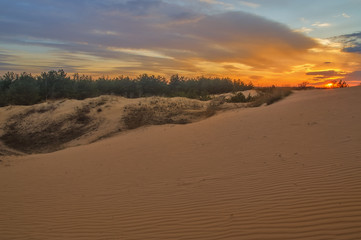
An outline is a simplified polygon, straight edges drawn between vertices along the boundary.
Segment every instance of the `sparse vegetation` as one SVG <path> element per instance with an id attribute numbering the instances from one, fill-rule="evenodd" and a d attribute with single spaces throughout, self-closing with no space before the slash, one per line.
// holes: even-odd
<path id="1" fill-rule="evenodd" d="M 221 104 L 222 106 L 225 102 L 225 100 L 223 99 L 214 99 L 210 101 L 206 109 L 205 114 L 206 117 L 210 117 L 214 115 L 221 109 Z"/>
<path id="2" fill-rule="evenodd" d="M 310 85 L 309 86 L 309 82 L 305 82 L 307 81 L 303 82 L 297 85 L 298 86 L 293 89 L 298 90 L 308 90 L 315 89 L 315 87 Z"/>
<path id="3" fill-rule="evenodd" d="M 343 80 L 339 80 L 339 81 L 335 83 L 336 88 L 345 88 L 350 86 L 346 83 L 347 82 Z"/>
<path id="4" fill-rule="evenodd" d="M 123 119 L 126 128 L 130 129 L 134 129 L 145 125 L 154 124 L 156 119 L 154 117 L 154 113 L 150 107 L 146 106 L 129 106 L 126 111 L 126 113 Z"/>
<path id="5" fill-rule="evenodd" d="M 254 100 L 254 98 L 250 96 L 249 94 L 246 98 L 242 92 L 238 92 L 238 93 L 230 98 L 227 102 L 236 103 L 243 103 L 250 102 Z"/>
<path id="6" fill-rule="evenodd" d="M 206 110 L 204 109 L 203 105 L 194 103 L 194 104 L 187 103 L 183 103 L 179 101 L 168 101 L 164 99 L 158 98 L 154 98 L 147 104 L 141 104 L 143 103 L 129 105 L 125 107 L 124 111 L 123 122 L 126 129 L 134 129 L 142 126 L 149 125 L 176 124 L 184 124 L 189 123 L 192 117 L 196 118 L 201 116 L 205 114 Z"/>
<path id="7" fill-rule="evenodd" d="M 249 107 L 257 107 L 263 105 L 263 104 L 270 105 L 288 96 L 293 92 L 290 88 L 284 88 L 272 86 L 273 87 L 267 88 L 259 88 L 258 90 L 259 94 L 257 97 L 253 98 L 253 102 L 250 102 Z"/>

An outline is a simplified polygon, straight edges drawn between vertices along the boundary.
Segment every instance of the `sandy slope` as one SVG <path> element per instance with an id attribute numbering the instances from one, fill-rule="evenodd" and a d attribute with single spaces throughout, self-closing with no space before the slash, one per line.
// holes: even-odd
<path id="1" fill-rule="evenodd" d="M 13 154 L 32 153 L 48 153 L 74 146 L 85 145 L 124 131 L 146 125 L 179 124 L 189 123 L 201 120 L 213 114 L 215 110 L 226 110 L 245 107 L 247 103 L 225 103 L 225 99 L 229 99 L 237 93 L 228 93 L 212 96 L 212 100 L 204 101 L 179 97 L 170 98 L 160 97 L 154 97 L 131 99 L 115 96 L 103 96 L 81 100 L 71 100 L 65 99 L 46 102 L 30 106 L 9 106 L 0 108 L 0 156 Z M 258 96 L 257 90 L 242 91 L 245 96 Z"/>
<path id="2" fill-rule="evenodd" d="M 203 121 L 187 125 L 171 125 L 142 128 L 89 145 L 72 148 L 50 154 L 5 158 L 0 167 L 0 239 L 278 239 L 361 239 L 361 87 L 347 89 L 298 92 L 284 100 L 268 107 L 237 110 L 220 114 Z"/>

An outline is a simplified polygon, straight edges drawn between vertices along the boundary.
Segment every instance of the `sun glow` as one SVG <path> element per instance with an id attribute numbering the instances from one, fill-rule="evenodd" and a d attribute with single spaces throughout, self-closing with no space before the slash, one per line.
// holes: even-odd
<path id="1" fill-rule="evenodd" d="M 329 88 L 334 88 L 334 83 L 328 83 L 324 85 L 326 86 L 324 87 Z"/>

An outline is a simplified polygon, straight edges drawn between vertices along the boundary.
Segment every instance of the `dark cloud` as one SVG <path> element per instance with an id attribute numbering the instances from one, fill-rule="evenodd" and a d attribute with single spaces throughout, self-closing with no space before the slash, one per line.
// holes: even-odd
<path id="1" fill-rule="evenodd" d="M 278 64 L 277 58 L 292 58 L 317 45 L 314 40 L 299 33 L 294 32 L 285 25 L 254 15 L 243 12 L 227 12 L 211 15 L 191 8 L 190 5 L 161 0 L 96 0 L 92 1 L 80 0 L 64 0 L 60 1 L 50 0 L 35 0 L 31 1 L 19 0 L 3 0 L 0 4 L 0 41 L 9 44 L 32 45 L 49 47 L 72 53 L 79 53 L 111 59 L 122 59 L 147 62 L 149 57 L 135 56 L 130 53 L 118 52 L 113 49 L 146 49 L 169 57 L 168 59 L 152 58 L 155 63 L 165 64 L 164 68 L 191 60 L 221 62 L 238 62 L 259 68 L 267 68 Z"/>
<path id="2" fill-rule="evenodd" d="M 361 32 L 355 32 L 357 33 L 348 34 L 335 37 L 336 40 L 344 44 L 343 52 L 357 53 L 360 53 L 361 55 Z"/>
<path id="3" fill-rule="evenodd" d="M 306 75 L 320 75 L 328 77 L 338 76 L 342 75 L 342 72 L 338 72 L 333 70 L 328 70 L 330 71 L 315 71 L 306 73 Z"/>
<path id="4" fill-rule="evenodd" d="M 327 79 L 333 77 L 342 77 L 346 75 L 346 73 L 345 72 L 333 71 L 335 70 L 330 70 L 328 71 L 319 71 L 307 72 L 306 75 L 310 75 L 315 76 L 314 79 L 316 80 L 323 79 Z"/>
<path id="5" fill-rule="evenodd" d="M 347 47 L 343 49 L 344 52 L 348 52 L 361 53 L 361 43 L 359 43 L 358 46 L 351 47 Z"/>

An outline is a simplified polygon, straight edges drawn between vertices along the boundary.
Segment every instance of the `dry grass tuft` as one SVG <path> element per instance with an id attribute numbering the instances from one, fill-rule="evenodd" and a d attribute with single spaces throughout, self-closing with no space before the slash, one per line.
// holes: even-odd
<path id="1" fill-rule="evenodd" d="M 141 103 L 136 104 L 128 105 L 124 108 L 124 115 L 122 119 L 126 129 L 134 129 L 142 126 L 149 125 L 176 124 L 184 124 L 192 122 L 193 118 L 197 118 L 201 116 L 204 112 L 204 104 L 198 103 L 194 100 L 190 101 L 181 101 L 172 99 L 162 98 L 150 98 L 145 104 Z"/>
<path id="2" fill-rule="evenodd" d="M 259 90 L 259 95 L 253 99 L 253 101 L 247 106 L 252 107 L 258 107 L 264 104 L 269 105 L 270 105 L 292 94 L 292 90 L 289 88 L 280 88 L 273 87 L 269 88 L 264 88 Z"/>
<path id="3" fill-rule="evenodd" d="M 220 106 L 224 104 L 225 100 L 223 99 L 214 99 L 210 101 L 205 111 L 205 115 L 206 117 L 210 117 L 214 115 L 220 110 Z"/>
<path id="4" fill-rule="evenodd" d="M 154 117 L 154 113 L 153 109 L 152 109 L 147 106 L 130 106 L 126 108 L 126 112 L 123 118 L 124 123 L 126 128 L 129 129 L 133 129 L 146 125 L 154 124 L 154 120 L 156 120 Z"/>

